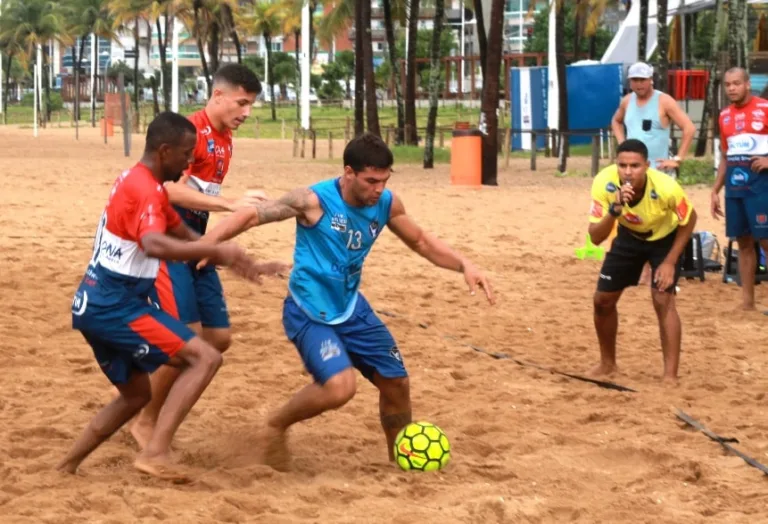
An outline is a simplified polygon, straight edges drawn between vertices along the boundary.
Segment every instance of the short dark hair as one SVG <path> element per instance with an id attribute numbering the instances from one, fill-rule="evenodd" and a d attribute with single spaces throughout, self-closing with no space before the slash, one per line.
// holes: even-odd
<path id="1" fill-rule="evenodd" d="M 182 139 L 187 133 L 196 134 L 197 130 L 193 123 L 185 117 L 177 113 L 168 111 L 159 113 L 149 125 L 147 129 L 145 148 L 146 152 L 152 152 L 157 151 L 162 144 L 177 146 L 181 143 Z"/>
<path id="2" fill-rule="evenodd" d="M 743 76 L 743 81 L 745 82 L 749 82 L 750 80 L 750 75 L 748 71 L 744 68 L 740 67 L 732 67 L 726 71 L 724 76 L 730 74 L 741 73 Z"/>
<path id="3" fill-rule="evenodd" d="M 370 133 L 365 133 L 352 139 L 345 148 L 343 155 L 343 160 L 344 166 L 350 166 L 357 173 L 362 171 L 369 167 L 379 169 L 384 169 L 391 168 L 394 162 L 393 154 L 384 141 L 379 137 Z"/>
<path id="4" fill-rule="evenodd" d="M 641 155 L 644 160 L 648 160 L 648 150 L 646 145 L 641 141 L 637 139 L 627 139 L 618 146 L 617 150 L 617 154 L 624 152 L 637 153 Z"/>
<path id="5" fill-rule="evenodd" d="M 213 84 L 224 83 L 234 87 L 242 87 L 248 93 L 260 94 L 262 90 L 261 84 L 256 74 L 250 69 L 243 65 L 235 63 L 231 63 L 221 66 L 215 73 L 213 79 Z"/>

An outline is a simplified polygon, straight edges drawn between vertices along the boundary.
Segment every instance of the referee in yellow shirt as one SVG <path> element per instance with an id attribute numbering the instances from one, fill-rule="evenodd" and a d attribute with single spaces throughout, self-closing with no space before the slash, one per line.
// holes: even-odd
<path id="1" fill-rule="evenodd" d="M 591 373 L 596 376 L 610 374 L 616 371 L 616 343 L 618 324 L 617 304 L 625 287 L 637 285 L 645 262 L 651 263 L 653 284 L 651 292 L 654 307 L 659 323 L 664 361 L 664 380 L 675 382 L 677 378 L 681 343 L 681 325 L 675 302 L 675 290 L 680 271 L 680 258 L 692 234 L 696 221 L 696 214 L 690 201 L 677 181 L 665 174 L 650 167 L 647 148 L 640 140 L 628 139 L 617 148 L 617 163 L 602 170 L 595 178 L 592 185 L 589 233 L 593 242 L 599 244 L 608 238 L 618 220 L 618 231 L 601 269 L 594 299 L 594 321 L 600 346 L 601 362 Z"/>

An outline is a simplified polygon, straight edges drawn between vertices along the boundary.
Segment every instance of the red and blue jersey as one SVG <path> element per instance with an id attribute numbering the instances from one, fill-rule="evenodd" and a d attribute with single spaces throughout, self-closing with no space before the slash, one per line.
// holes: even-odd
<path id="1" fill-rule="evenodd" d="M 768 156 L 768 100 L 753 96 L 744 106 L 738 107 L 733 104 L 722 111 L 719 118 L 719 123 L 721 138 L 721 148 L 726 166 L 725 194 L 727 198 L 742 198 L 757 194 L 768 193 L 768 173 L 760 174 L 753 171 L 751 167 L 753 156 Z"/>
<path id="2" fill-rule="evenodd" d="M 143 237 L 149 233 L 165 233 L 181 224 L 180 217 L 170 204 L 165 188 L 155 179 L 147 166 L 140 163 L 119 175 L 112 188 L 107 205 L 100 219 L 94 242 L 92 257 L 75 299 L 82 303 L 73 305 L 73 312 L 85 311 L 87 305 L 100 306 L 116 306 L 137 298 L 145 300 L 157 277 L 160 260 L 147 255 L 143 250 L 141 242 Z"/>
<path id="3" fill-rule="evenodd" d="M 188 186 L 207 195 L 216 196 L 220 195 L 222 183 L 228 171 L 232 155 L 233 145 L 232 134 L 229 128 L 220 133 L 212 124 L 205 110 L 200 110 L 189 117 L 197 129 L 197 142 L 194 151 L 194 160 L 187 172 L 188 178 L 187 182 Z M 205 233 L 209 217 L 209 211 L 190 210 L 179 206 L 174 206 L 186 223 L 201 235 Z"/>

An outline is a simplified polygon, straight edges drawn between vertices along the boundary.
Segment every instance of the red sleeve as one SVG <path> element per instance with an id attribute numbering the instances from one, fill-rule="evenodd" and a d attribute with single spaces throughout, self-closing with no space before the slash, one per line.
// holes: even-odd
<path id="1" fill-rule="evenodd" d="M 718 119 L 718 123 L 720 138 L 720 148 L 723 153 L 727 153 L 727 139 L 725 135 L 723 119 L 723 114 L 721 113 Z"/>

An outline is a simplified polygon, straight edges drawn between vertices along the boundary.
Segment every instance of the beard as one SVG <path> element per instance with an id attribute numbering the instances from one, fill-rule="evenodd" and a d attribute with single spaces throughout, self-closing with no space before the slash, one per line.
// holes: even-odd
<path id="1" fill-rule="evenodd" d="M 182 173 L 181 171 L 169 177 L 168 181 L 174 182 L 175 183 L 179 181 L 183 175 L 183 171 Z"/>

